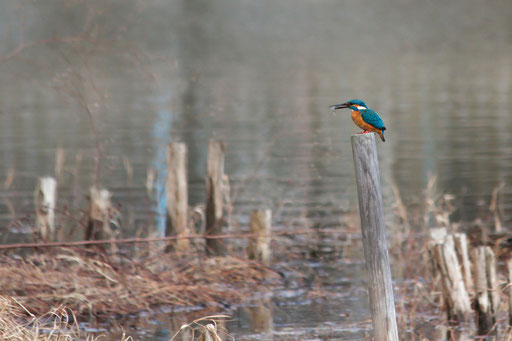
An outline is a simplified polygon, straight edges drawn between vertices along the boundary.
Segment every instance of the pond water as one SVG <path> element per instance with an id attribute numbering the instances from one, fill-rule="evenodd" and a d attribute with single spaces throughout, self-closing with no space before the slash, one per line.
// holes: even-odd
<path id="1" fill-rule="evenodd" d="M 357 210 L 350 138 L 357 131 L 347 111 L 329 112 L 328 106 L 357 97 L 379 112 L 387 127 L 386 143 L 378 143 L 385 209 L 390 216 L 394 199 L 389 181 L 395 182 L 409 207 L 419 202 L 430 175 L 438 175 L 438 190 L 456 195 L 454 219 L 467 222 L 479 217 L 488 219 L 488 204 L 492 189 L 503 180 L 504 226 L 511 222 L 512 132 L 512 2 L 498 0 L 484 4 L 475 0 L 458 0 L 445 3 L 394 0 L 389 2 L 319 0 L 240 1 L 234 0 L 115 1 L 37 1 L 1 2 L 0 7 L 0 178 L 4 183 L 0 205 L 1 234 L 4 242 L 26 240 L 32 219 L 32 194 L 38 176 L 55 174 L 57 149 L 64 149 L 65 159 L 58 175 L 60 212 L 79 212 L 86 207 L 85 193 L 96 178 L 113 192 L 113 199 L 123 213 L 123 235 L 161 233 L 163 227 L 165 150 L 168 141 L 185 141 L 189 151 L 190 206 L 204 201 L 204 174 L 208 139 L 214 138 L 226 141 L 226 172 L 231 178 L 238 227 L 244 231 L 251 209 L 272 207 L 275 229 L 288 230 L 318 227 L 345 231 L 349 214 Z M 272 312 L 273 338 L 327 338 L 358 339 L 369 337 L 370 324 L 360 252 L 339 251 L 340 258 L 323 262 L 304 260 L 304 266 L 324 280 L 330 291 L 340 293 L 326 300 L 311 299 L 309 287 L 277 289 L 265 304 Z M 230 333 L 241 339 L 262 337 L 250 327 L 250 306 L 228 309 L 234 320 L 228 324 Z M 146 192 L 147 171 L 154 169 L 153 191 L 150 197 Z M 150 337 L 169 337 L 164 325 Z M 62 216 L 61 225 L 77 225 L 76 220 Z M 360 246 L 357 238 L 347 246 Z"/>

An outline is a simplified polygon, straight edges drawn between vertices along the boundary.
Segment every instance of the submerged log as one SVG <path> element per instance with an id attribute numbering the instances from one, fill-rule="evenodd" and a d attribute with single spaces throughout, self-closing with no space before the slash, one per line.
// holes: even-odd
<path id="1" fill-rule="evenodd" d="M 378 160 L 374 134 L 361 134 L 352 136 L 352 144 L 355 167 L 357 187 L 365 260 L 368 279 L 371 312 L 372 316 L 374 340 L 381 341 L 399 340 L 398 335 L 391 275 L 385 228 Z"/>
<path id="2" fill-rule="evenodd" d="M 225 192 L 224 169 L 225 147 L 224 143 L 219 141 L 210 140 L 208 147 L 208 154 L 206 180 L 206 236 L 214 236 L 222 234 L 222 230 L 225 223 L 224 214 L 224 202 Z M 225 240 L 212 238 L 207 238 L 206 243 L 206 247 L 208 255 L 216 255 L 218 256 L 225 255 L 227 250 Z"/>
<path id="3" fill-rule="evenodd" d="M 247 250 L 248 258 L 251 259 L 256 260 L 268 265 L 270 262 L 271 252 L 270 248 L 271 216 L 271 209 L 266 209 L 262 210 L 253 211 L 250 218 L 250 233 L 257 236 L 249 239 L 249 244 Z"/>
<path id="4" fill-rule="evenodd" d="M 55 179 L 51 177 L 44 177 L 39 178 L 34 193 L 35 210 L 36 214 L 35 231 L 43 241 L 54 241 L 56 237 L 55 228 L 55 209 L 57 197 L 57 183 Z"/>
<path id="5" fill-rule="evenodd" d="M 166 181 L 167 195 L 167 213 L 166 236 L 170 236 L 175 235 L 185 237 L 190 234 L 188 226 L 188 194 L 187 171 L 187 149 L 184 143 L 173 142 L 168 146 L 167 163 L 167 177 Z M 178 239 L 173 243 L 176 250 L 183 252 L 188 251 L 190 246 L 189 240 L 185 238 L 183 239 Z"/>

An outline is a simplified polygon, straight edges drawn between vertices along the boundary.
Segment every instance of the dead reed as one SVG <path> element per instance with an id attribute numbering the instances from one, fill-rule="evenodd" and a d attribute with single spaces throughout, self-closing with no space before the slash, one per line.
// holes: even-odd
<path id="1" fill-rule="evenodd" d="M 4 296 L 0 296 L 0 339 L 5 340 L 18 340 L 22 341 L 26 340 L 43 341 L 43 340 L 54 341 L 84 339 L 90 341 L 100 340 L 103 337 L 88 335 L 80 330 L 78 323 L 74 314 L 71 310 L 62 306 L 52 308 L 47 312 L 37 316 L 15 299 Z M 122 336 L 121 341 L 132 341 L 131 337 Z"/>
<path id="2" fill-rule="evenodd" d="M 136 260 L 125 258 L 112 259 L 102 254 L 84 250 L 65 248 L 56 252 L 34 253 L 23 258 L 4 256 L 0 257 L 0 287 L 3 294 L 12 297 L 29 311 L 38 316 L 50 310 L 54 307 L 64 305 L 70 308 L 78 317 L 83 316 L 107 317 L 113 314 L 127 314 L 152 309 L 159 305 L 180 306 L 210 306 L 225 302 L 240 302 L 266 284 L 278 280 L 278 275 L 261 264 L 232 257 L 201 259 L 177 259 L 169 255 L 161 254 L 149 258 Z"/>
<path id="3" fill-rule="evenodd" d="M 187 324 L 182 325 L 180 329 L 174 334 L 170 340 L 171 341 L 175 340 L 180 334 L 185 334 L 186 339 L 195 340 L 195 334 L 199 333 L 198 340 L 201 341 L 205 341 L 209 340 L 214 341 L 219 341 L 227 339 L 235 339 L 230 336 L 224 326 L 225 323 L 230 316 L 226 315 L 212 315 L 197 319 Z"/>
<path id="4" fill-rule="evenodd" d="M 418 216 L 413 216 L 405 206 L 396 187 L 392 184 L 395 197 L 395 218 L 391 226 L 391 231 L 399 233 L 393 235 L 393 243 L 390 251 L 394 260 L 394 268 L 397 272 L 395 290 L 398 323 L 402 336 L 410 340 L 431 340 L 446 339 L 461 340 L 472 339 L 476 332 L 471 324 L 465 325 L 455 325 L 448 320 L 444 309 L 444 302 L 440 288 L 440 279 L 434 270 L 431 258 L 429 254 L 430 229 L 442 227 L 451 232 L 464 232 L 468 234 L 468 238 L 475 234 L 473 225 L 477 224 L 479 229 L 475 238 L 476 243 L 493 244 L 481 236 L 481 231 L 491 234 L 501 231 L 502 207 L 499 199 L 499 191 L 504 185 L 500 184 L 493 190 L 489 208 L 489 216 L 471 223 L 453 221 L 452 215 L 458 208 L 454 202 L 455 196 L 437 191 L 436 177 L 432 177 L 429 181 L 425 190 Z M 502 332 L 507 330 L 506 307 L 502 303 L 500 319 L 496 322 Z M 500 279 L 502 288 L 506 287 L 507 281 L 501 275 Z M 500 295 L 505 295 L 504 290 L 500 290 Z M 510 335 L 505 339 L 511 340 Z M 416 221 L 412 225 L 409 221 Z"/>

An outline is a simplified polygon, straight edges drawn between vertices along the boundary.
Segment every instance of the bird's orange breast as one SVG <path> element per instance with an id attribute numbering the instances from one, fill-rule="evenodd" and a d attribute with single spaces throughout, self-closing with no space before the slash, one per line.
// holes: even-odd
<path id="1" fill-rule="evenodd" d="M 362 117 L 360 112 L 358 111 L 352 111 L 351 116 L 353 121 L 357 126 L 366 131 L 370 131 L 379 132 L 382 131 L 365 122 Z"/>

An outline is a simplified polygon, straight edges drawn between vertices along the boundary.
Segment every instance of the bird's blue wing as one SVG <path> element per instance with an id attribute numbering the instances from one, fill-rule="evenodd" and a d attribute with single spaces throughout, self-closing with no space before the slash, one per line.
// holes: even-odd
<path id="1" fill-rule="evenodd" d="M 380 117 L 374 110 L 371 109 L 361 110 L 361 116 L 364 121 L 369 124 L 379 129 L 385 129 L 385 125 Z"/>

